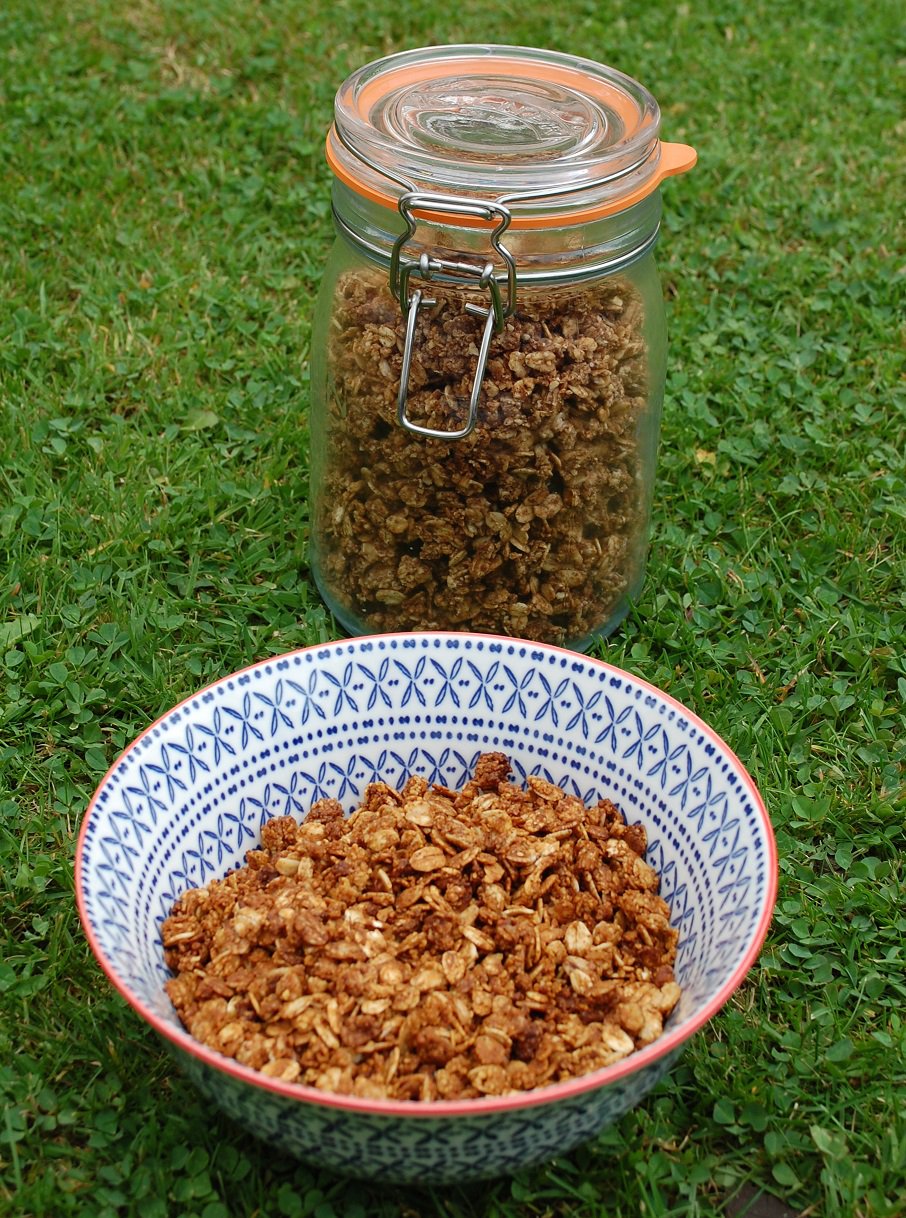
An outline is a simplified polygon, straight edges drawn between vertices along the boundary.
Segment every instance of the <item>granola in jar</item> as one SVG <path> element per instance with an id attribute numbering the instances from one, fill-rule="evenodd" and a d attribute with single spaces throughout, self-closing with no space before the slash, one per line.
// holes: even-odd
<path id="1" fill-rule="evenodd" d="M 329 339 L 323 485 L 315 504 L 321 578 L 334 601 L 375 630 L 465 628 L 558 643 L 582 639 L 604 622 L 637 581 L 645 551 L 647 508 L 639 438 L 648 407 L 646 349 L 640 295 L 627 279 L 609 279 L 584 288 L 521 294 L 517 310 L 491 342 L 476 425 L 469 436 L 452 443 L 411 432 L 397 423 L 397 402 L 406 329 L 399 308 L 377 270 L 349 270 L 337 282 Z M 453 293 L 436 292 L 437 304 L 421 313 L 408 387 L 408 414 L 436 429 L 451 430 L 460 423 L 474 371 L 482 324 Z"/>

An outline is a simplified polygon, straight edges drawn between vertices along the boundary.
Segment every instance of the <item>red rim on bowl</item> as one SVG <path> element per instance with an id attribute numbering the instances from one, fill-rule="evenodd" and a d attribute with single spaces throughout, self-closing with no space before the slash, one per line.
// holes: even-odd
<path id="1" fill-rule="evenodd" d="M 596 658 L 583 655 L 582 661 L 639 685 L 681 712 L 699 731 L 717 744 L 738 767 L 741 779 L 761 819 L 767 855 L 765 903 L 749 948 L 726 982 L 700 1011 L 655 1041 L 618 1062 L 594 1072 L 533 1090 L 500 1096 L 450 1100 L 376 1100 L 336 1094 L 305 1085 L 272 1079 L 208 1048 L 180 1026 L 170 1024 L 149 1007 L 122 981 L 98 942 L 86 910 L 82 882 L 84 841 L 99 797 L 112 773 L 143 739 L 175 711 L 227 680 L 307 652 L 331 650 L 358 641 L 344 639 L 297 650 L 256 662 L 207 685 L 170 708 L 130 743 L 108 770 L 91 799 L 81 825 L 76 851 L 75 868 L 76 901 L 81 923 L 92 951 L 113 986 L 156 1032 L 209 1067 L 271 1093 L 322 1106 L 377 1116 L 439 1117 L 507 1112 L 566 1100 L 611 1084 L 649 1065 L 678 1048 L 719 1012 L 742 982 L 756 960 L 770 925 L 777 893 L 778 865 L 776 842 L 766 807 L 751 776 L 723 739 L 686 706 L 642 678 Z M 505 643 L 563 654 L 576 661 L 576 653 L 550 644 L 540 644 L 517 638 L 507 638 Z M 467 637 L 500 644 L 501 637 L 468 631 Z M 407 631 L 368 636 L 379 640 L 412 636 Z M 418 636 L 430 638 L 451 633 L 437 631 Z"/>

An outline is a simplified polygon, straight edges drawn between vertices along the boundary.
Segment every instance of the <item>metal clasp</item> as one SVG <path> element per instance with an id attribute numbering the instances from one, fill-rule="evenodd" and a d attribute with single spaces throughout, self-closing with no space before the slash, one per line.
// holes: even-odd
<path id="1" fill-rule="evenodd" d="M 516 267 L 511 255 L 499 239 L 510 223 L 511 213 L 501 204 L 452 196 L 408 192 L 400 198 L 399 209 L 408 227 L 395 242 L 390 263 L 390 286 L 406 318 L 406 332 L 397 405 L 397 415 L 400 425 L 415 434 L 446 440 L 460 439 L 470 434 L 476 424 L 481 387 L 486 370 L 491 339 L 494 333 L 502 330 L 505 318 L 514 313 L 516 298 Z M 464 308 L 473 315 L 486 319 L 479 350 L 466 423 L 459 430 L 440 430 L 417 424 L 406 413 L 409 379 L 413 355 L 418 311 L 422 305 L 433 305 L 437 300 L 425 297 L 421 287 L 410 294 L 410 281 L 414 273 L 427 282 L 434 281 L 456 283 L 465 280 L 489 292 L 490 301 L 488 309 L 474 303 L 467 303 Z M 402 249 L 416 232 L 417 222 L 413 213 L 414 209 L 440 209 L 447 213 L 498 221 L 490 237 L 490 246 L 506 266 L 508 293 L 503 301 L 493 262 L 487 261 L 482 266 L 468 262 L 431 257 L 425 252 L 415 261 L 402 261 Z"/>

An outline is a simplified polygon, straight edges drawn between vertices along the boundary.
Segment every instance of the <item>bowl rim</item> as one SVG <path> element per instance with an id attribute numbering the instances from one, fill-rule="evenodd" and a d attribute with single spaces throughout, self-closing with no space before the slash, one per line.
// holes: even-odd
<path id="1" fill-rule="evenodd" d="M 778 856 L 774 831 L 763 800 L 747 769 L 726 742 L 692 710 L 644 678 L 601 659 L 555 645 L 514 637 L 467 631 L 398 631 L 357 636 L 320 643 L 264 658 L 206 684 L 162 713 L 124 748 L 105 773 L 92 796 L 82 820 L 76 846 L 74 880 L 76 903 L 82 928 L 94 956 L 114 988 L 157 1034 L 204 1065 L 276 1096 L 368 1116 L 437 1118 L 513 1112 L 568 1100 L 609 1085 L 640 1071 L 675 1052 L 719 1011 L 744 980 L 758 956 L 772 920 L 778 885 Z M 249 672 L 310 652 L 329 651 L 367 641 L 391 639 L 471 639 L 556 653 L 634 682 L 677 710 L 722 749 L 738 768 L 740 778 L 759 816 L 766 846 L 766 885 L 763 906 L 750 945 L 735 969 L 703 1008 L 679 1026 L 617 1062 L 590 1073 L 523 1092 L 455 1100 L 409 1100 L 369 1099 L 329 1092 L 309 1085 L 276 1080 L 217 1052 L 194 1038 L 184 1027 L 169 1024 L 134 993 L 105 954 L 93 930 L 85 904 L 83 852 L 89 826 L 101 793 L 113 772 L 147 735 L 175 712 L 208 691 Z"/>

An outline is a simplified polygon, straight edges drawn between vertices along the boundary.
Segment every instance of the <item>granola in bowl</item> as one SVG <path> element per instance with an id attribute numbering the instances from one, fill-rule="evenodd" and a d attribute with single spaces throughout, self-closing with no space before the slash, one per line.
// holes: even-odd
<path id="1" fill-rule="evenodd" d="M 289 1155 L 341 1174 L 374 1180 L 454 1183 L 511 1173 L 564 1154 L 619 1119 L 669 1074 L 686 1044 L 721 1011 L 753 966 L 769 925 L 776 892 L 777 862 L 771 824 L 756 786 L 728 745 L 694 712 L 627 671 L 556 647 L 459 632 L 417 632 L 339 640 L 267 659 L 206 686 L 137 736 L 101 783 L 84 819 L 76 854 L 76 889 L 83 928 L 100 967 L 150 1031 L 158 1035 L 215 1113 L 225 1113 L 270 1154 Z M 522 947 L 527 967 L 511 978 L 514 993 L 533 991 L 563 998 L 565 1018 L 585 1013 L 601 1024 L 582 989 L 581 969 L 560 971 L 532 977 L 536 904 L 514 896 L 540 863 L 506 858 L 509 835 L 538 843 L 566 828 L 556 850 L 573 863 L 540 872 L 542 913 L 571 956 L 584 959 L 582 927 L 596 935 L 596 914 L 571 911 L 576 901 L 610 897 L 619 938 L 616 981 L 661 983 L 655 960 L 642 958 L 644 939 L 621 920 L 618 859 L 650 864 L 661 882 L 640 896 L 663 898 L 679 935 L 672 967 L 681 995 L 658 1038 L 602 1069 L 521 1090 L 428 1100 L 377 1098 L 311 1086 L 287 1080 L 238 1059 L 246 1030 L 264 1035 L 251 995 L 273 1035 L 277 1075 L 288 1069 L 288 1035 L 306 1031 L 317 1071 L 374 1061 L 373 1078 L 383 1085 L 392 1043 L 343 1062 L 310 1035 L 316 1017 L 303 1011 L 284 1026 L 280 1010 L 296 997 L 290 987 L 258 981 L 247 1000 L 233 988 L 240 976 L 311 978 L 296 994 L 319 1007 L 319 1026 L 342 1043 L 345 1021 L 331 1027 L 327 996 L 337 961 L 289 938 L 286 918 L 237 938 L 229 878 L 254 847 L 262 850 L 258 890 L 290 890 L 295 860 L 283 840 L 261 845 L 261 827 L 289 812 L 298 817 L 324 798 L 340 801 L 349 822 L 324 817 L 323 851 L 297 852 L 300 871 L 326 868 L 317 891 L 326 904 L 319 921 L 337 941 L 352 939 L 367 957 L 347 964 L 352 979 L 378 955 L 367 935 L 416 936 L 394 954 L 410 971 L 401 992 L 420 968 L 463 948 L 427 939 L 433 886 L 454 910 L 456 926 L 473 902 L 480 908 L 471 929 L 494 938 L 494 948 L 479 954 L 505 966 Z M 450 873 L 407 866 L 416 851 L 438 846 L 450 868 L 465 849 L 445 825 L 394 824 L 399 846 L 379 821 L 405 802 L 382 788 L 377 806 L 356 813 L 372 780 L 402 789 L 411 775 L 452 790 L 453 818 L 482 753 L 503 752 L 521 788 L 530 774 L 580 798 L 586 807 L 550 830 L 542 819 L 571 805 L 542 784 L 522 793 L 540 826 L 507 812 L 496 828 L 507 832 L 487 852 L 503 869 L 503 920 L 485 899 L 484 859 Z M 220 1050 L 185 1028 L 164 986 L 178 979 L 164 957 L 177 950 L 195 974 L 185 1013 L 220 1031 L 240 1019 L 243 1034 Z M 387 873 L 398 902 L 373 872 L 340 874 L 330 857 L 344 824 L 371 842 L 361 850 Z M 467 1082 L 478 1058 L 423 1068 L 401 1046 L 395 1078 L 447 1070 Z M 472 990 L 490 993 L 491 1008 L 468 1031 L 493 1027 L 495 990 L 511 980 L 499 973 Z M 168 923 L 166 947 L 160 932 L 180 895 L 193 887 L 222 895 L 184 897 L 183 925 Z M 528 1011 L 529 1025 L 548 1024 L 549 1064 L 557 1064 L 558 1045 L 546 1011 Z M 374 908 L 360 911 L 384 928 L 339 918 L 374 892 Z M 584 875 L 575 863 L 588 846 L 580 826 L 604 859 Z M 419 990 L 422 1006 L 463 985 L 445 977 L 437 990 Z M 458 910 L 448 889 L 460 874 L 473 894 Z M 424 881 L 423 895 L 391 920 L 386 912 Z M 526 937 L 511 948 L 495 939 L 508 921 Z M 630 826 L 597 805 L 609 798 L 636 824 Z M 346 1003 L 386 1000 L 387 993 L 344 994 Z M 478 788 L 475 799 L 502 803 L 499 790 Z M 423 796 L 433 802 L 445 792 L 426 786 Z M 424 866 L 440 860 L 430 852 L 414 858 Z M 544 1060 L 538 1051 L 525 1054 L 529 1067 Z M 505 1070 L 523 1068 L 512 1050 Z M 670 948 L 646 920 L 645 933 Z"/>
<path id="2" fill-rule="evenodd" d="M 673 973 L 678 937 L 655 872 L 645 861 L 646 835 L 641 825 L 628 825 L 610 800 L 591 807 L 542 778 L 530 777 L 524 790 L 509 781 L 509 761 L 499 752 L 481 756 L 470 781 L 457 791 L 412 776 L 400 792 L 380 782 L 369 785 L 362 804 L 346 819 L 337 800 L 320 799 L 301 823 L 285 815 L 263 824 L 261 848 L 248 852 L 245 867 L 179 897 L 161 930 L 167 963 L 176 974 L 165 987 L 185 1027 L 200 1041 L 269 1077 L 368 1099 L 423 1100 L 476 1098 L 525 1091 L 599 1070 L 657 1039 L 681 994 Z"/>

